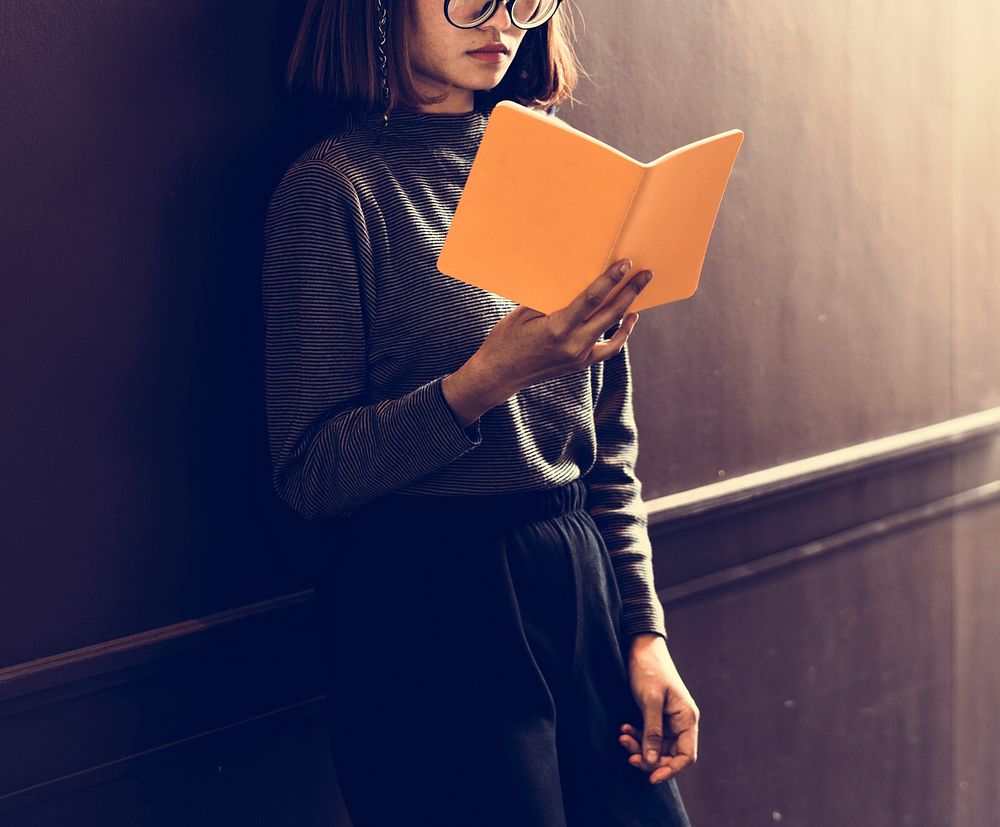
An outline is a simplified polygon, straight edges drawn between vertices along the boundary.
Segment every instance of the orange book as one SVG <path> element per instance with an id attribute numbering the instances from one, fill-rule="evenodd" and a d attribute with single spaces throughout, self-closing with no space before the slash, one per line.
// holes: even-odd
<path id="1" fill-rule="evenodd" d="M 654 270 L 654 280 L 632 301 L 632 312 L 689 297 L 695 293 L 720 202 L 744 135 L 738 128 L 679 147 L 646 164 L 554 117 L 507 100 L 494 106 L 437 262 L 440 272 L 547 314 L 565 307 L 618 258 L 631 258 L 634 266 L 626 278 L 645 268 Z M 626 283 L 622 282 L 607 296 L 609 302 Z"/>

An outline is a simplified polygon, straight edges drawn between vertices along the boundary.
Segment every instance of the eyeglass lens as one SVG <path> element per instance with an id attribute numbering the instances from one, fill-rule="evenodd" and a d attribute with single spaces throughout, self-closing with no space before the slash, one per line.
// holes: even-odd
<path id="1" fill-rule="evenodd" d="M 495 9 L 495 3 L 481 0 L 449 0 L 446 13 L 453 24 L 459 26 L 475 26 L 492 16 Z M 516 25 L 526 28 L 541 25 L 551 16 L 558 4 L 557 0 L 515 0 L 510 9 L 511 16 Z"/>

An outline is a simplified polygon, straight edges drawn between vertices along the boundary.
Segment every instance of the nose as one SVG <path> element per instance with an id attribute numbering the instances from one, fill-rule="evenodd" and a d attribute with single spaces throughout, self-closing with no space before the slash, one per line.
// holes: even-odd
<path id="1" fill-rule="evenodd" d="M 512 4 L 515 0 L 500 0 L 496 4 L 493 14 L 481 26 L 486 26 L 493 23 L 500 31 L 505 31 L 513 25 L 511 16 L 509 12 L 508 6 Z M 497 19 L 497 14 L 501 14 L 501 19 L 505 21 L 502 25 Z"/>

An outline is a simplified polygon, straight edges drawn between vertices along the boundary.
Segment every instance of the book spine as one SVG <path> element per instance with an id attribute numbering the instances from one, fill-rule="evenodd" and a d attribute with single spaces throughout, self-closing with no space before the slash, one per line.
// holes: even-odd
<path id="1" fill-rule="evenodd" d="M 624 208 L 618 229 L 612 241 L 604 262 L 602 269 L 606 269 L 613 262 L 612 255 L 623 231 L 631 210 L 631 206 L 637 195 L 646 171 L 646 166 L 639 165 L 637 178 L 633 190 L 629 199 Z"/>

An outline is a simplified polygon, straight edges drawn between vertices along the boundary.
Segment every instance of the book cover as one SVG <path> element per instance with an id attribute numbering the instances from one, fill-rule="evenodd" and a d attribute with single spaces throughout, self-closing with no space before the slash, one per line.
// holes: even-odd
<path id="1" fill-rule="evenodd" d="M 690 297 L 697 289 L 704 259 L 721 200 L 743 138 L 743 132 L 736 128 L 677 148 L 646 164 L 554 117 L 507 100 L 495 105 L 436 264 L 441 272 L 547 314 L 565 307 L 615 260 L 630 257 L 634 265 L 627 278 L 642 269 L 653 269 L 654 279 L 631 304 L 633 312 Z M 623 282 L 608 296 L 608 302 L 625 286 Z"/>

